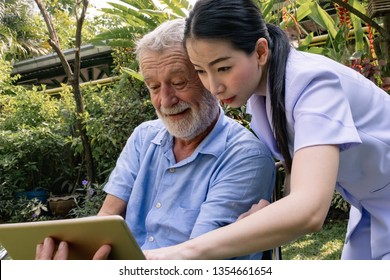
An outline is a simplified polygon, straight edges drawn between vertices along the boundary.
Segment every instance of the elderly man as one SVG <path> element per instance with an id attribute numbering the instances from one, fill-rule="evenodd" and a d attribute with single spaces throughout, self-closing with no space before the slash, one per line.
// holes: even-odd
<path id="1" fill-rule="evenodd" d="M 233 222 L 243 213 L 262 198 L 269 200 L 272 194 L 275 176 L 274 161 L 268 149 L 250 131 L 226 116 L 216 100 L 202 85 L 193 66 L 190 62 L 183 46 L 184 20 L 179 19 L 165 22 L 138 42 L 136 52 L 144 80 L 150 92 L 150 97 L 159 119 L 145 122 L 135 129 L 123 150 L 105 188 L 107 196 L 98 215 L 109 215 L 120 214 L 124 216 L 129 227 L 143 250 L 150 250 L 177 244 Z M 239 258 L 242 259 L 261 259 L 261 253 Z"/>

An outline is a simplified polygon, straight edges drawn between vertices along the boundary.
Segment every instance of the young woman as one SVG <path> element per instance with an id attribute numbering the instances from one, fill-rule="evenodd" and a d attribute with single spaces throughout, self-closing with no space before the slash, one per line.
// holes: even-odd
<path id="1" fill-rule="evenodd" d="M 290 175 L 290 190 L 287 196 L 242 219 L 235 223 L 179 245 L 146 253 L 149 259 L 163 258 L 204 259 L 226 258 L 282 245 L 308 233 L 320 230 L 327 215 L 335 187 L 351 205 L 350 216 L 342 259 L 390 259 L 390 96 L 357 72 L 323 56 L 300 52 L 291 47 L 285 33 L 276 26 L 265 23 L 256 4 L 250 0 L 198 0 L 188 18 L 185 33 L 185 44 L 191 61 L 196 69 L 203 84 L 221 101 L 233 107 L 239 107 L 246 103 L 252 118 L 251 125 L 256 134 L 266 142 L 276 158 L 284 161 L 287 171 Z"/>

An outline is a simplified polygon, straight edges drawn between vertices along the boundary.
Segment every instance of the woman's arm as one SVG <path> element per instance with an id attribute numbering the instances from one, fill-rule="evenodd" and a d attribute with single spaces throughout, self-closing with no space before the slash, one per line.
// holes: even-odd
<path id="1" fill-rule="evenodd" d="M 174 246 L 145 252 L 147 259 L 224 259 L 270 249 L 294 240 L 305 234 L 320 230 L 327 215 L 335 187 L 338 169 L 339 157 L 339 148 L 335 145 L 323 145 L 303 148 L 295 153 L 292 166 L 290 194 L 253 214 L 232 224 L 178 245 Z"/>

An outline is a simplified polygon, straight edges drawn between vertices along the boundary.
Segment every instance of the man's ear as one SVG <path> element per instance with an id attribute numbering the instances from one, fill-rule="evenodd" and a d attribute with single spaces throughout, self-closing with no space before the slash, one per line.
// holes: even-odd
<path id="1" fill-rule="evenodd" d="M 259 65 L 262 66 L 266 64 L 268 60 L 269 51 L 268 44 L 267 40 L 264 38 L 259 38 L 257 42 L 256 43 L 256 49 L 255 47 L 256 56 Z"/>

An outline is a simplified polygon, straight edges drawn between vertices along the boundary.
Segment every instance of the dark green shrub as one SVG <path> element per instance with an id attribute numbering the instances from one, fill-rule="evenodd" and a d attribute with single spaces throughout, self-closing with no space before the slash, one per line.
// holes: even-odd
<path id="1" fill-rule="evenodd" d="M 12 201 L 13 205 L 7 209 L 10 209 L 8 222 L 16 223 L 19 222 L 28 222 L 46 220 L 50 219 L 51 216 L 49 215 L 47 205 L 43 202 L 37 199 L 38 198 L 29 199 L 22 197 L 23 198 L 16 199 Z"/>
<path id="2" fill-rule="evenodd" d="M 44 188 L 53 193 L 68 192 L 77 178 L 78 172 L 78 159 L 74 157 L 69 140 L 73 133 L 74 113 L 73 98 L 69 90 L 65 90 L 59 95 L 55 97 L 49 95 L 42 91 L 38 91 L 37 88 L 29 89 L 14 84 L 18 77 L 11 77 L 11 66 L 6 62 L 0 60 L 0 181 L 5 195 L 0 194 L 0 202 L 10 199 L 10 195 L 18 191 L 26 191 L 38 188 Z"/>
<path id="3" fill-rule="evenodd" d="M 335 191 L 335 192 L 332 199 L 331 205 L 331 209 L 333 208 L 345 213 L 348 213 L 350 208 L 350 204 L 346 201 L 344 199 L 339 192 Z"/>
<path id="4" fill-rule="evenodd" d="M 102 205 L 106 195 L 103 189 L 103 185 L 97 184 L 92 184 L 87 183 L 81 190 L 82 195 L 77 197 L 77 207 L 70 210 L 69 215 L 71 217 L 77 218 L 78 217 L 83 217 L 96 215 L 100 209 Z"/>
<path id="5" fill-rule="evenodd" d="M 156 118 L 155 111 L 150 101 L 148 93 L 141 82 L 130 79 L 125 73 L 120 81 L 110 86 L 102 86 L 83 88 L 86 110 L 88 111 L 87 128 L 87 132 L 91 140 L 92 150 L 98 176 L 98 182 L 101 183 L 105 181 L 110 171 L 114 168 L 116 161 L 128 138 L 136 126 L 145 121 Z M 77 139 L 77 145 L 81 144 Z"/>
<path id="6" fill-rule="evenodd" d="M 72 108 L 69 98 L 65 95 L 61 98 L 55 98 L 34 89 L 30 91 L 17 86 L 11 87 L 0 96 L 1 109 L 0 114 L 0 181 L 3 187 L 13 192 L 30 190 L 38 188 L 45 188 L 52 192 L 60 192 L 63 185 L 62 178 L 71 178 L 75 176 L 75 171 L 73 163 L 73 157 L 68 140 L 72 120 L 71 116 Z"/>

